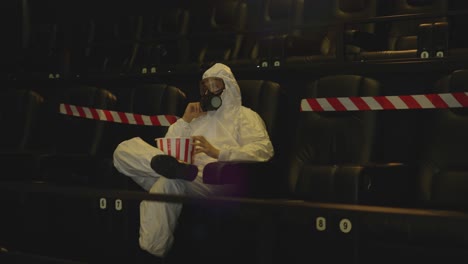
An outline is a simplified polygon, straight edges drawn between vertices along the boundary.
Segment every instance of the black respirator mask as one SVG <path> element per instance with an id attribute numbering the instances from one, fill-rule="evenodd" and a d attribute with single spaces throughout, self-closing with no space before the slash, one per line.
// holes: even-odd
<path id="1" fill-rule="evenodd" d="M 207 111 L 212 111 L 216 110 L 221 107 L 222 103 L 221 95 L 225 87 L 223 79 L 215 77 L 204 78 L 200 83 L 200 93 L 201 97 L 200 100 L 200 104 L 202 111 L 206 112 Z"/>

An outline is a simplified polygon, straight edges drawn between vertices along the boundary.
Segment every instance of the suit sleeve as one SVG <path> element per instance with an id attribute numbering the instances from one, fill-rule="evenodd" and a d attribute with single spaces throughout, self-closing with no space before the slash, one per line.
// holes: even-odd
<path id="1" fill-rule="evenodd" d="M 187 137 L 191 136 L 192 132 L 192 127 L 191 129 L 190 123 L 185 122 L 182 118 L 180 118 L 174 123 L 170 126 L 169 127 L 165 137 Z"/>
<path id="2" fill-rule="evenodd" d="M 244 110 L 240 119 L 240 124 L 238 130 L 238 135 L 239 147 L 235 147 L 220 150 L 219 161 L 267 161 L 272 158 L 274 154 L 274 150 L 270 139 L 265 127 L 264 121 L 261 118 L 257 113 L 249 109 Z"/>

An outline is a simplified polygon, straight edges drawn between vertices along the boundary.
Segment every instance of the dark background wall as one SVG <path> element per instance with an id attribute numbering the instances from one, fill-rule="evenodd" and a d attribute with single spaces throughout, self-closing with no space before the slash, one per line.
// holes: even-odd
<path id="1" fill-rule="evenodd" d="M 78 82 L 107 87 L 125 86 L 137 82 L 156 82 L 174 85 L 183 90 L 190 100 L 198 100 L 198 82 L 204 69 L 216 59 L 196 60 L 201 56 L 191 48 L 201 44 L 200 39 L 207 41 L 207 45 L 221 43 L 220 38 L 214 38 L 216 30 L 245 34 L 244 43 L 250 36 L 258 43 L 256 56 L 247 52 L 245 56 L 239 55 L 237 60 L 230 59 L 226 63 L 231 66 L 238 79 L 267 79 L 280 83 L 287 93 L 289 127 L 293 127 L 297 116 L 303 87 L 309 82 L 323 76 L 338 74 L 357 74 L 377 79 L 381 84 L 384 95 L 418 94 L 431 92 L 436 81 L 451 72 L 466 66 L 465 56 L 450 56 L 444 59 L 421 60 L 414 56 L 401 59 L 390 58 L 374 60 L 353 59 L 345 54 L 338 54 L 324 60 L 314 60 L 315 56 L 324 56 L 320 51 L 324 42 L 320 42 L 316 54 L 304 54 L 298 63 L 287 63 L 287 43 L 275 54 L 273 40 L 262 47 L 263 39 L 281 39 L 283 35 L 292 36 L 299 30 L 304 36 L 308 29 L 335 27 L 335 35 L 344 34 L 337 29 L 351 27 L 354 20 L 379 18 L 373 28 L 388 28 L 394 21 L 381 18 L 399 14 L 423 14 L 450 22 L 449 47 L 468 48 L 461 33 L 466 22 L 462 15 L 456 15 L 466 7 L 459 1 L 426 1 L 430 6 L 432 2 L 441 2 L 445 8 L 408 8 L 399 12 L 396 7 L 402 8 L 403 2 L 423 5 L 425 1 L 352 1 L 355 5 L 346 6 L 345 1 L 253 1 L 214 1 L 210 0 L 196 1 L 107 1 L 9 0 L 4 2 L 3 10 L 7 15 L 3 23 L 2 60 L 1 78 L 10 86 L 23 87 L 33 87 L 44 94 L 53 94 L 55 89 L 60 89 L 60 83 Z M 424 127 L 419 123 L 425 116 L 424 111 L 390 112 L 382 111 L 379 120 L 379 130 L 375 152 L 375 160 L 410 160 L 415 156 L 420 136 L 424 134 Z M 169 60 L 170 67 L 165 68 L 158 65 L 157 73 L 150 73 L 150 66 L 143 63 L 150 56 L 143 52 L 157 42 L 157 38 L 168 32 L 177 39 L 179 27 L 169 28 L 164 33 L 155 21 L 177 8 L 188 11 L 189 17 L 186 34 L 190 53 L 188 61 Z M 242 2 L 247 8 L 245 29 L 240 30 L 225 16 L 212 18 L 212 8 L 223 2 Z M 264 67 L 258 67 L 264 59 L 274 60 L 277 54 L 282 61 L 282 67 Z M 216 20 L 219 25 L 227 24 L 226 28 L 196 28 L 204 23 L 204 18 L 212 21 Z M 373 4 L 375 8 L 364 17 L 355 16 L 355 8 L 364 8 Z M 169 44 L 165 46 L 169 55 L 180 55 L 182 48 L 171 52 L 173 45 Z M 335 39 L 338 47 L 343 47 L 345 37 Z M 152 38 L 146 40 L 144 34 L 153 31 Z M 297 3 L 303 4 L 299 15 L 296 9 Z M 148 73 L 143 74 L 142 69 L 147 66 Z M 228 9 L 227 15 L 238 9 Z M 261 52 L 272 49 L 266 56 Z M 298 48 L 288 53 L 298 52 Z M 133 57 L 133 65 L 128 64 Z M 406 30 L 411 26 L 402 26 Z M 234 12 L 233 19 L 237 18 Z"/>

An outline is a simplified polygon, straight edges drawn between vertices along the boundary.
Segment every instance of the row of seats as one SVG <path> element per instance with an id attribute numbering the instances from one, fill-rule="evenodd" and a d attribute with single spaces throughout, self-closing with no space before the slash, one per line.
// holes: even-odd
<path id="1" fill-rule="evenodd" d="M 164 135 L 168 127 L 142 126 L 131 126 L 64 115 L 59 113 L 59 107 L 61 103 L 150 115 L 166 114 L 180 116 L 185 106 L 186 95 L 176 87 L 164 84 L 141 83 L 137 85 L 133 84 L 123 84 L 111 90 L 105 88 L 88 85 L 67 83 L 49 87 L 35 92 L 30 88 L 14 88 L 1 91 L 2 105 L 1 118 L 5 125 L 2 134 L 1 164 L 9 172 L 2 174 L 2 184 L 11 184 L 18 182 L 87 188 L 84 193 L 90 193 L 94 189 L 140 190 L 129 178 L 117 173 L 112 164 L 112 151 L 120 141 L 139 135 L 154 146 L 154 137 Z M 129 252 L 135 252 L 138 247 L 138 202 L 125 201 L 122 212 L 111 211 L 114 205 L 109 201 L 107 205 L 91 197 L 58 197 L 51 191 L 44 194 L 24 193 L 11 189 L 0 194 L 3 205 L 0 227 L 1 238 L 0 243 L 5 248 L 33 254 L 86 262 L 90 260 L 116 261 L 128 258 Z"/>
<path id="2" fill-rule="evenodd" d="M 22 16 L 27 26 L 19 31 L 24 37 L 19 49 L 10 54 L 5 67 L 11 78 L 29 77 L 42 79 L 53 78 L 78 78 L 96 74 L 110 74 L 117 76 L 124 74 L 150 74 L 180 71 L 196 71 L 212 61 L 222 61 L 234 68 L 244 68 L 294 66 L 303 67 L 315 62 L 328 62 L 412 59 L 421 57 L 420 53 L 428 49 L 428 56 L 422 58 L 455 56 L 464 55 L 467 47 L 463 45 L 463 15 L 450 13 L 452 4 L 445 0 L 429 1 L 396 1 L 389 3 L 382 1 L 331 1 L 318 6 L 315 1 L 283 1 L 267 0 L 263 1 L 227 0 L 226 1 L 180 2 L 169 4 L 155 4 L 155 14 L 135 13 L 125 15 L 117 12 L 107 17 L 95 16 L 84 16 L 80 19 L 44 19 L 34 13 L 36 9 L 43 10 L 30 3 L 24 7 L 29 11 Z M 433 29 L 424 25 L 440 23 Z M 435 48 L 433 42 L 439 43 Z"/>
<path id="3" fill-rule="evenodd" d="M 154 138 L 165 135 L 168 127 L 126 125 L 69 116 L 58 113 L 60 103 L 149 115 L 175 115 L 180 117 L 185 109 L 186 95 L 179 89 L 170 85 L 146 83 L 122 83 L 111 87 L 100 87 L 78 84 L 62 84 L 39 91 L 21 88 L 2 91 L 2 98 L 8 102 L 2 110 L 2 121 L 13 123 L 5 131 L 4 141 L 6 146 L 1 149 L 1 164 L 11 173 L 2 175 L 2 184 L 8 185 L 17 182 L 31 182 L 70 187 L 84 187 L 90 191 L 97 189 L 132 190 L 143 191 L 127 177 L 118 173 L 112 166 L 112 150 L 123 140 L 139 135 L 150 144 L 154 145 Z M 6 203 L 0 227 L 1 238 L 0 244 L 8 248 L 21 250 L 32 253 L 77 260 L 102 259 L 108 260 L 134 257 L 127 255 L 136 252 L 138 245 L 138 201 L 123 201 L 122 210 L 114 214 L 112 210 L 114 205 L 110 200 L 103 211 L 101 201 L 89 198 L 58 197 L 52 192 L 44 195 L 26 194 L 13 189 L 1 193 L 1 200 Z M 269 121 L 267 127 L 273 139 L 278 137 L 276 129 L 279 125 L 274 121 L 279 115 L 275 110 L 281 105 L 270 98 L 280 99 L 280 86 L 272 82 L 260 80 L 240 80 L 239 84 L 244 88 L 244 102 L 255 108 Z M 43 237 L 48 237 L 48 242 L 43 241 Z M 22 140 L 13 140 L 19 136 Z"/>
<path id="4" fill-rule="evenodd" d="M 242 167 L 242 163 L 217 163 L 212 171 L 206 171 L 207 179 L 214 184 L 233 182 L 252 185 L 239 195 L 297 200 L 464 210 L 467 202 L 466 166 L 467 148 L 463 141 L 468 125 L 465 109 L 413 110 L 421 113 L 423 133 L 411 139 L 419 139 L 423 147 L 416 152 L 419 156 L 409 160 L 374 158 L 375 147 L 380 118 L 390 116 L 394 111 L 318 112 L 299 112 L 299 98 L 308 98 L 385 95 L 384 88 L 377 79 L 356 75 L 331 75 L 308 81 L 293 98 L 294 105 L 285 102 L 290 93 L 279 83 L 261 80 L 239 80 L 244 104 L 258 112 L 264 120 L 275 145 L 277 157 L 265 166 L 252 167 L 251 177 L 239 178 L 244 170 L 231 171 Z M 185 94 L 174 86 L 164 84 L 134 83 L 98 87 L 87 85 L 52 82 L 56 87 L 46 90 L 15 88 L 2 91 L 2 121 L 11 125 L 3 128 L 1 158 L 3 168 L 12 173 L 2 174 L 2 184 L 36 181 L 62 186 L 82 186 L 91 191 L 97 188 L 124 190 L 141 190 L 125 177 L 112 169 L 111 152 L 118 142 L 133 136 L 140 136 L 153 145 L 153 139 L 164 133 L 168 128 L 126 125 L 67 116 L 58 113 L 59 104 L 63 103 L 149 115 L 170 114 L 180 116 L 187 102 Z M 111 210 L 114 200 L 109 199 L 107 207 L 99 200 L 86 196 L 60 199 L 53 193 L 28 195 L 13 189 L 0 194 L 6 205 L 1 227 L 2 245 L 77 260 L 130 257 L 137 248 L 138 202 L 125 200 L 124 211 Z M 397 230 L 406 241 L 413 231 L 408 225 L 372 217 L 363 220 L 370 228 L 364 228 L 368 237 L 380 238 L 387 229 Z M 434 85 L 432 92 L 466 92 L 467 70 L 458 70 L 447 76 Z M 294 247 L 289 247 L 282 257 L 294 260 L 303 247 L 300 240 L 289 240 Z M 291 224 L 287 230 L 280 229 L 280 236 L 286 239 L 298 234 Z M 223 214 L 210 215 L 208 225 L 220 219 L 232 219 Z M 229 232 L 231 238 L 246 235 L 246 230 L 236 230 L 240 233 Z M 201 231 L 189 224 L 190 235 Z M 43 241 L 44 236 L 51 237 L 51 244 Z M 292 117 L 289 112 L 294 113 L 296 121 L 286 120 Z M 277 186 L 287 188 L 278 192 Z M 285 222 L 296 221 L 286 217 Z M 305 220 L 300 220 L 302 229 Z M 422 239 L 420 234 L 413 239 Z M 227 235 L 223 231 L 218 236 Z"/>
<path id="5" fill-rule="evenodd" d="M 185 94 L 175 87 L 163 84 L 144 84 L 123 86 L 112 91 L 94 86 L 75 84 L 58 85 L 45 90 L 40 94 L 36 91 L 24 88 L 13 88 L 2 91 L 2 98 L 5 102 L 2 106 L 2 121 L 9 125 L 7 129 L 2 130 L 2 152 L 4 166 L 17 172 L 10 175 L 5 175 L 4 179 L 15 180 L 20 179 L 39 180 L 48 180 L 52 177 L 59 181 L 73 182 L 73 180 L 63 176 L 63 172 L 70 176 L 77 175 L 87 176 L 86 180 L 77 178 L 75 183 L 90 184 L 94 176 L 99 175 L 97 160 L 106 158 L 110 159 L 113 151 L 119 142 L 137 135 L 152 143 L 155 135 L 164 135 L 167 127 L 132 126 L 69 116 L 59 113 L 59 107 L 61 103 L 109 110 L 156 115 L 164 114 L 181 116 L 186 98 Z"/>
<path id="6" fill-rule="evenodd" d="M 417 194 L 420 201 L 435 206 L 461 205 L 467 201 L 455 199 L 462 194 L 452 190 L 446 193 L 438 188 L 445 188 L 451 180 L 460 181 L 457 171 L 463 171 L 464 145 L 456 143 L 465 126 L 464 109 L 408 110 L 419 113 L 411 122 L 419 124 L 418 135 L 409 135 L 407 139 L 418 142 L 410 160 L 405 154 L 387 155 L 390 148 L 378 140 L 388 140 L 393 135 L 381 136 L 390 132 L 388 124 L 394 111 L 299 112 L 299 98 L 370 96 L 385 94 L 377 79 L 355 75 L 332 75 L 309 81 L 292 98 L 288 98 L 288 91 L 277 82 L 257 80 L 239 80 L 243 96 L 243 104 L 258 112 L 264 120 L 275 147 L 279 162 L 289 164 L 280 177 L 288 182 L 288 193 L 300 199 L 357 203 L 366 202 L 371 203 L 383 193 L 402 200 L 402 205 L 414 205 L 401 194 L 393 196 L 390 184 L 409 195 L 412 181 L 419 177 L 419 190 L 411 189 L 413 195 Z M 55 87 L 41 91 L 23 88 L 11 88 L 2 91 L 2 122 L 9 125 L 2 130 L 2 166 L 17 172 L 1 176 L 5 180 L 50 180 L 104 187 L 119 178 L 105 179 L 96 162 L 103 159 L 110 160 L 117 143 L 137 135 L 154 146 L 154 138 L 164 135 L 168 127 L 133 125 L 102 121 L 59 114 L 59 105 L 63 103 L 94 108 L 148 115 L 170 115 L 181 116 L 188 101 L 185 93 L 175 86 L 165 84 L 137 83 L 128 82 L 106 88 L 74 83 L 52 83 Z M 467 71 L 461 70 L 455 72 L 435 86 L 432 92 L 463 92 Z M 429 167 L 419 172 L 412 170 L 423 164 Z M 441 180 L 444 186 L 428 183 Z M 442 176 L 446 169 L 450 176 Z M 224 181 L 215 177 L 212 181 Z M 446 127 L 454 125 L 453 130 Z M 296 127 L 292 131 L 287 127 Z M 290 137 L 296 139 L 292 143 Z"/>

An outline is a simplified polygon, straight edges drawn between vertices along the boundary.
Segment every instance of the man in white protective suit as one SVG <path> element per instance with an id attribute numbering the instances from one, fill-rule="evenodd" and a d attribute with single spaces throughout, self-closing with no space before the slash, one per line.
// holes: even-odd
<path id="1" fill-rule="evenodd" d="M 193 165 L 186 164 L 179 162 L 172 157 L 166 155 L 159 149 L 148 144 L 138 137 L 123 141 L 114 151 L 114 165 L 118 171 L 130 177 L 143 188 L 151 193 L 183 195 L 202 197 L 217 195 L 229 195 L 232 190 L 232 186 L 226 185 L 211 185 L 203 183 L 203 169 L 206 164 L 217 161 L 266 161 L 272 158 L 274 154 L 274 150 L 263 121 L 257 113 L 241 105 L 241 94 L 239 86 L 230 68 L 224 64 L 216 63 L 204 73 L 200 85 L 201 102 L 192 102 L 187 105 L 184 115 L 169 127 L 165 137 L 192 137 L 194 141 Z M 140 234 L 139 241 L 140 247 L 155 256 L 164 257 L 172 246 L 174 239 L 173 235 L 182 207 L 181 203 L 168 203 L 156 201 L 142 201 L 140 205 Z"/>

